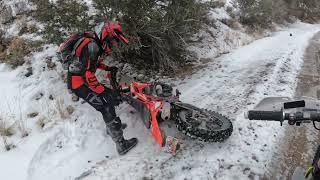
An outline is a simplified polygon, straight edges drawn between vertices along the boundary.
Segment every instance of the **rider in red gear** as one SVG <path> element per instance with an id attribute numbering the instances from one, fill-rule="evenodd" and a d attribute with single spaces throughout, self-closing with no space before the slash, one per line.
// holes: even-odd
<path id="1" fill-rule="evenodd" d="M 111 90 L 100 83 L 96 78 L 95 73 L 98 68 L 107 71 L 117 71 L 117 67 L 109 67 L 103 63 L 101 58 L 99 57 L 104 53 L 109 56 L 112 52 L 112 48 L 120 42 L 129 43 L 129 40 L 125 37 L 119 24 L 114 22 L 107 23 L 102 23 L 95 27 L 95 32 L 86 32 L 94 38 L 84 37 L 78 40 L 74 48 L 74 58 L 69 66 L 68 71 L 69 76 L 68 83 L 71 90 L 78 96 L 83 99 L 98 111 L 102 113 L 105 122 L 107 127 L 107 132 L 116 144 L 117 150 L 120 155 L 122 155 L 126 153 L 138 143 L 137 138 L 132 138 L 128 140 L 124 139 L 123 134 L 124 124 L 122 124 L 120 118 L 116 116 L 115 107 L 114 107 L 117 102 L 116 98 Z"/>

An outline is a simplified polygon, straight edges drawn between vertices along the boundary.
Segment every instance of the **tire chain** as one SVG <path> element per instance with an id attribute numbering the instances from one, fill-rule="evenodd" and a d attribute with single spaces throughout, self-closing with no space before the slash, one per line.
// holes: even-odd
<path id="1" fill-rule="evenodd" d="M 207 130 L 203 130 L 197 129 L 197 127 L 192 126 L 192 123 L 187 123 L 181 119 L 181 118 L 178 113 L 180 112 L 178 111 L 176 115 L 176 125 L 177 129 L 193 139 L 197 139 L 201 141 L 208 142 L 222 142 L 228 138 L 232 133 L 233 129 L 231 122 L 230 123 L 230 127 L 225 130 L 218 132 Z M 206 112 L 212 116 L 219 118 L 219 117 L 227 119 L 230 121 L 227 117 L 222 115 L 219 113 L 213 111 L 202 109 L 201 110 L 205 112 Z M 191 122 L 191 120 L 190 116 L 185 116 L 189 119 L 187 121 Z M 195 110 L 193 109 L 187 109 L 190 110 Z"/>

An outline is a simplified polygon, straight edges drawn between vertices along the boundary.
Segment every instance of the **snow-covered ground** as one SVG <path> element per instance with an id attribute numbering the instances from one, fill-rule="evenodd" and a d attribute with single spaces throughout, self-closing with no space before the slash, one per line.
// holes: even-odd
<path id="1" fill-rule="evenodd" d="M 86 104 L 72 102 L 61 77 L 61 67 L 58 63 L 57 68 L 52 70 L 47 69 L 45 61 L 49 59 L 56 60 L 54 54 L 56 47 L 48 45 L 43 52 L 35 53 L 30 57 L 33 75 L 28 78 L 24 76 L 26 66 L 12 71 L 4 65 L 0 65 L 1 98 L 3 103 L 0 103 L 2 115 L 10 116 L 13 122 L 18 122 L 22 113 L 23 123 L 31 134 L 27 137 L 21 138 L 19 133 L 7 139 L 9 143 L 16 144 L 16 148 L 6 153 L 1 147 L 0 156 L 0 179 L 38 180 L 47 179 L 89 179 L 231 179 L 259 179 L 264 173 L 264 167 L 269 165 L 269 160 L 277 150 L 277 142 L 281 141 L 284 130 L 278 123 L 250 122 L 243 118 L 243 113 L 246 109 L 251 108 L 265 96 L 293 96 L 295 91 L 297 74 L 303 61 L 302 57 L 309 40 L 316 32 L 320 31 L 320 26 L 301 23 L 297 23 L 288 28 L 233 51 L 209 62 L 208 66 L 197 73 L 175 82 L 183 94 L 182 100 L 200 107 L 219 111 L 233 118 L 234 131 L 231 137 L 224 143 L 206 143 L 194 141 L 177 132 L 174 127 L 167 129 L 182 139 L 182 148 L 176 156 L 165 153 L 154 141 L 149 132 L 142 123 L 137 113 L 130 106 L 123 104 L 117 110 L 121 119 L 129 125 L 125 132 L 126 137 L 139 137 L 139 143 L 137 147 L 124 156 L 117 155 L 113 142 L 106 134 L 103 121 L 98 113 Z M 65 109 L 70 104 L 77 110 L 70 116 L 60 112 L 59 109 Z M 38 116 L 31 118 L 26 117 L 26 113 L 39 112 Z M 45 121 L 45 126 L 41 128 L 38 121 Z M 19 108 L 14 111 L 7 107 Z M 0 146 L 2 146 L 2 139 L 0 139 Z"/>

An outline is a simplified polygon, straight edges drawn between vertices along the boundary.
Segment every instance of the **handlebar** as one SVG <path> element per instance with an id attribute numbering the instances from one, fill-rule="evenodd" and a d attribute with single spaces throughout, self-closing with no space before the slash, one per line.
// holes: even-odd
<path id="1" fill-rule="evenodd" d="M 249 120 L 263 120 L 274 121 L 278 121 L 282 124 L 286 120 L 288 121 L 289 125 L 295 125 L 300 126 L 302 122 L 303 123 L 308 123 L 312 122 L 315 128 L 315 129 L 320 130 L 320 128 L 316 127 L 315 122 L 320 122 L 320 113 L 318 112 L 302 113 L 304 112 L 286 113 L 282 111 L 256 111 L 252 110 L 247 112 L 249 113 L 246 115 Z"/>
<path id="2" fill-rule="evenodd" d="M 283 121 L 284 119 L 284 113 L 281 111 L 249 111 L 248 114 L 248 119 L 251 120 L 264 120 L 279 121 Z"/>

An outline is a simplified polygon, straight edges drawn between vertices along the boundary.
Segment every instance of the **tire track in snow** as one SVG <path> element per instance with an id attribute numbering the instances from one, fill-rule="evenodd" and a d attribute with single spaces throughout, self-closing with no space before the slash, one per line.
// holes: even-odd
<path id="1" fill-rule="evenodd" d="M 54 159 L 54 155 L 60 152 L 72 141 L 72 132 L 70 131 L 71 127 L 58 127 L 58 129 L 40 146 L 34 155 L 30 163 L 28 171 L 28 178 L 26 179 L 33 180 L 38 180 L 47 178 L 51 172 L 60 167 L 63 166 L 65 159 Z M 67 152 L 63 152 L 66 153 L 67 155 Z"/>

